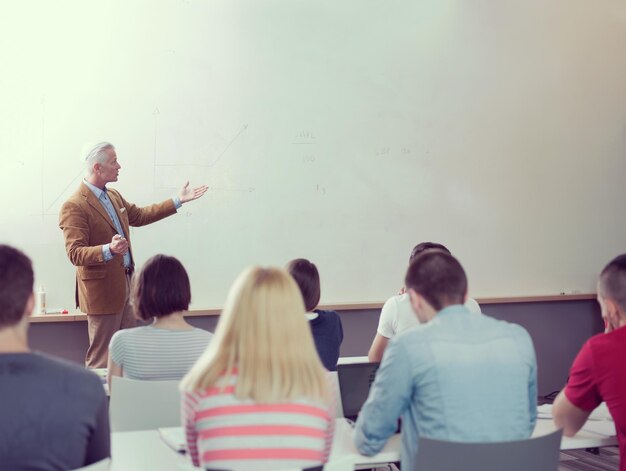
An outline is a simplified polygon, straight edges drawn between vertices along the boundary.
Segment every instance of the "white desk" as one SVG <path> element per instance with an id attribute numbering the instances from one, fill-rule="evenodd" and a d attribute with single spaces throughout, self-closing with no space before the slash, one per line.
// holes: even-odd
<path id="1" fill-rule="evenodd" d="M 163 442 L 157 430 L 131 432 L 117 432 L 112 434 L 112 462 L 111 471 L 140 471 L 191 470 L 195 469 L 187 456 L 176 452 Z M 376 464 L 399 461 L 400 457 L 401 441 L 400 435 L 392 436 L 381 452 L 373 457 L 366 457 L 359 454 L 352 440 L 352 429 L 344 419 L 338 419 L 331 454 L 331 460 L 348 455 L 355 457 L 356 468 L 365 467 L 370 467 Z M 573 438 L 564 437 L 561 444 L 561 450 L 599 447 L 617 445 L 617 438 L 604 436 L 583 430 Z M 552 421 L 548 419 L 538 419 L 533 436 L 539 436 L 549 433 L 555 429 Z"/>
<path id="2" fill-rule="evenodd" d="M 583 430 L 581 430 L 573 437 L 567 437 L 563 436 L 561 443 L 561 450 L 592 448 L 617 445 L 618 444 L 616 436 L 607 436 Z M 556 430 L 555 426 L 552 419 L 537 419 L 537 423 L 534 431 L 532 435 L 534 437 L 545 435 Z"/>
<path id="3" fill-rule="evenodd" d="M 347 364 L 364 363 L 368 363 L 370 359 L 366 356 L 355 356 L 353 357 L 339 357 L 338 360 L 337 364 Z"/>
<path id="4" fill-rule="evenodd" d="M 330 460 L 336 459 L 342 456 L 350 455 L 355 458 L 356 468 L 365 467 L 373 467 L 377 464 L 382 464 L 392 462 L 400 461 L 401 439 L 401 434 L 394 434 L 388 441 L 382 450 L 377 455 L 370 457 L 363 456 L 357 450 L 352 437 L 352 427 L 343 419 L 336 419 L 335 433 L 331 453 Z"/>
<path id="5" fill-rule="evenodd" d="M 200 469 L 193 467 L 190 460 L 186 455 L 178 453 L 164 443 L 156 429 L 147 431 L 121 432 L 112 433 L 111 447 L 112 451 L 112 459 L 110 471 L 156 471 Z"/>

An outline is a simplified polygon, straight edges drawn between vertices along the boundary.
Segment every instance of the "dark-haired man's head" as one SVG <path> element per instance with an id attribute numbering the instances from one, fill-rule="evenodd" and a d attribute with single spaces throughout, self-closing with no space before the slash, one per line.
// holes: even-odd
<path id="1" fill-rule="evenodd" d="M 306 311 L 309 312 L 316 308 L 320 299 L 320 279 L 318 271 L 315 265 L 306 259 L 299 258 L 291 261 L 287 264 L 287 270 L 294 279 L 301 291 L 305 306 Z"/>
<path id="2" fill-rule="evenodd" d="M 410 263 L 419 255 L 427 251 L 432 250 L 438 250 L 446 253 L 452 255 L 448 248 L 441 244 L 433 242 L 421 242 L 414 247 L 410 255 L 409 262 Z"/>
<path id="3" fill-rule="evenodd" d="M 34 275 L 31 260 L 22 252 L 7 245 L 0 245 L 0 334 L 13 330 L 10 341 L 15 340 L 19 343 L 21 347 L 26 348 L 27 317 L 32 312 L 34 304 L 33 286 L 34 282 Z"/>
<path id="4" fill-rule="evenodd" d="M 408 269 L 405 280 L 405 285 L 411 299 L 411 304 L 421 323 L 428 322 L 439 311 L 448 306 L 465 303 L 467 291 L 467 279 L 461 264 L 448 252 L 437 249 L 424 251 L 413 259 Z"/>
<path id="5" fill-rule="evenodd" d="M 174 313 L 188 310 L 191 299 L 191 293 L 189 277 L 182 263 L 174 257 L 160 254 L 152 257 L 145 263 L 135 281 L 133 292 L 133 300 L 138 318 L 145 320 L 150 320 L 157 317 L 163 317 Z"/>
<path id="6" fill-rule="evenodd" d="M 602 315 L 607 325 L 607 330 L 611 330 L 626 325 L 626 254 L 622 254 L 613 259 L 602 271 L 599 278 L 597 288 L 597 293 L 598 301 L 601 307 Z"/>

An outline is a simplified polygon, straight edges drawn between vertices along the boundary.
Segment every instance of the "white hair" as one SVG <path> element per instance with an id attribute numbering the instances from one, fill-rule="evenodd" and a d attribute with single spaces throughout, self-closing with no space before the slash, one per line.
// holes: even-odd
<path id="1" fill-rule="evenodd" d="M 106 160 L 108 156 L 105 151 L 109 149 L 115 149 L 111 143 L 102 141 L 94 145 L 90 144 L 86 145 L 83 149 L 83 154 L 87 172 L 90 176 L 93 172 L 93 167 L 95 163 L 103 164 Z"/>

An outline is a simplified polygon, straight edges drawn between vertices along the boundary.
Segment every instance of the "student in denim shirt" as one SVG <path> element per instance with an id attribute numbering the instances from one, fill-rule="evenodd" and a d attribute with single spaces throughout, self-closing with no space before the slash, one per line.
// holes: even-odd
<path id="1" fill-rule="evenodd" d="M 405 287 L 402 288 L 398 294 L 388 299 L 383 306 L 380 316 L 376 334 L 368 353 L 369 362 L 380 362 L 384 352 L 391 338 L 419 324 L 411 305 L 410 299 Z M 421 242 L 412 249 L 409 259 L 409 264 L 419 255 L 429 250 L 439 250 L 451 254 L 450 250 L 443 245 L 435 242 Z M 477 301 L 468 296 L 465 302 L 465 306 L 472 312 L 479 315 L 481 314 L 481 309 Z"/>
<path id="2" fill-rule="evenodd" d="M 467 294 L 467 280 L 463 269 L 455 257 L 440 251 L 428 251 L 414 259 L 408 270 L 406 284 L 413 308 L 421 324 L 392 339 L 386 350 L 368 399 L 359 415 L 354 432 L 355 445 L 363 455 L 373 455 L 379 452 L 396 429 L 398 418 L 402 417 L 402 469 L 412 470 L 419 436 L 451 441 L 474 442 L 492 442 L 530 438 L 536 419 L 536 361 L 533 345 L 529 335 L 522 327 L 485 316 L 472 315 L 463 304 Z"/>

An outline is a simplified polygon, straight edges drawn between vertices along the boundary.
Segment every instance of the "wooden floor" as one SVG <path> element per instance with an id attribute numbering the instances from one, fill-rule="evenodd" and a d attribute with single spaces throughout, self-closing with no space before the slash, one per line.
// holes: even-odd
<path id="1" fill-rule="evenodd" d="M 558 471 L 619 471 L 619 451 L 618 447 L 604 447 L 599 449 L 599 454 L 595 454 L 584 450 L 576 450 L 564 451 L 560 453 L 560 459 Z M 397 467 L 393 465 L 376 468 L 372 471 L 399 471 Z"/>
<path id="2" fill-rule="evenodd" d="M 559 471 L 570 471 L 574 470 L 595 471 L 619 471 L 619 451 L 618 447 L 604 447 L 599 449 L 599 454 L 597 455 L 584 450 L 573 450 L 561 452 L 560 456 Z"/>

